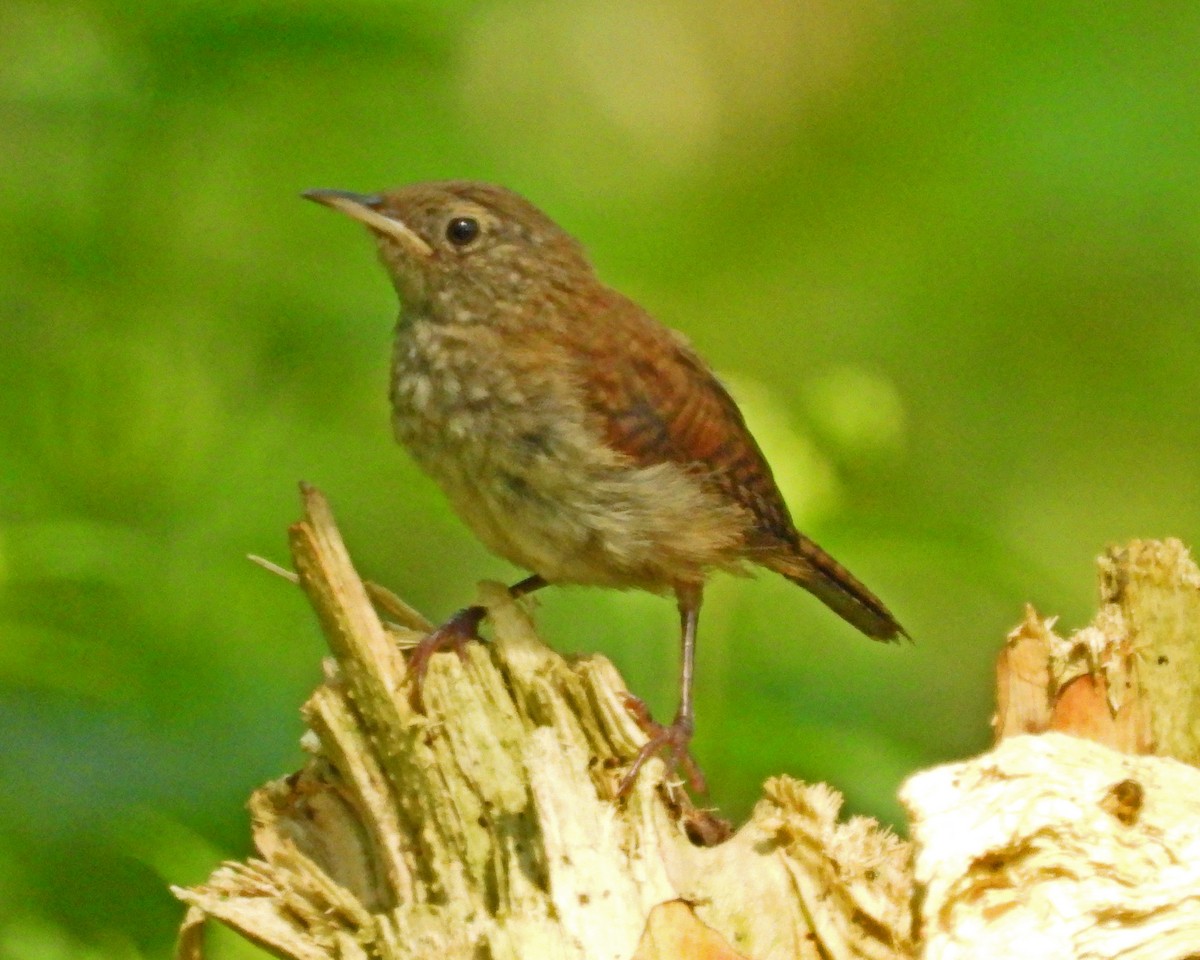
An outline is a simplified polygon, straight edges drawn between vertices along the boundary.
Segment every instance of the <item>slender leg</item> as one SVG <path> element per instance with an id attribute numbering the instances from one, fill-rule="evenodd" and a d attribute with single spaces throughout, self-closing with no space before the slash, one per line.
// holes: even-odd
<path id="1" fill-rule="evenodd" d="M 678 583 L 675 587 L 681 623 L 682 660 L 679 707 L 672 725 L 666 726 L 653 721 L 644 703 L 633 696 L 627 696 L 625 705 L 639 725 L 648 736 L 618 788 L 617 796 L 624 796 L 630 791 L 643 765 L 650 757 L 663 750 L 667 750 L 670 767 L 683 769 L 693 790 L 701 794 L 707 790 L 704 776 L 688 750 L 694 727 L 692 691 L 698 618 L 702 597 L 703 584 L 699 583 Z"/>
<path id="2" fill-rule="evenodd" d="M 694 720 L 692 690 L 693 686 L 698 618 L 702 600 L 702 584 L 687 584 L 676 587 L 677 601 L 681 623 L 681 681 L 680 702 L 674 724 L 686 730 L 686 736 L 690 739 L 694 729 Z"/>
<path id="3" fill-rule="evenodd" d="M 410 703 L 415 711 L 424 713 L 422 694 L 423 683 L 433 654 L 450 648 L 459 655 L 460 660 L 465 660 L 465 647 L 468 642 L 479 639 L 478 627 L 488 612 L 484 606 L 475 605 L 459 610 L 444 623 L 421 640 L 413 649 L 409 657 L 408 666 L 411 679 Z M 513 599 L 517 599 L 543 587 L 548 584 L 540 575 L 534 574 L 509 587 L 508 592 Z"/>

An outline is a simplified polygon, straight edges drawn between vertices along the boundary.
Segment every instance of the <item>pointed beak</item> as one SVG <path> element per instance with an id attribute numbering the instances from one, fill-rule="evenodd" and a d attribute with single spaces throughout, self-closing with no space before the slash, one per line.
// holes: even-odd
<path id="1" fill-rule="evenodd" d="M 409 253 L 421 257 L 430 257 L 433 251 L 429 244 L 404 223 L 382 212 L 383 198 L 378 195 L 363 195 L 335 189 L 314 189 L 303 192 L 302 197 L 340 211 L 365 225 L 377 234 L 394 239 Z"/>

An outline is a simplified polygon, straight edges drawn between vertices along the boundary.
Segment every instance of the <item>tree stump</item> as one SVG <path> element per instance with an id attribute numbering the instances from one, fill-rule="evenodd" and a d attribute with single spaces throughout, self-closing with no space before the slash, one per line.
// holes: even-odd
<path id="1" fill-rule="evenodd" d="M 304 706 L 310 759 L 302 770 L 256 790 L 249 803 L 258 858 L 222 865 L 203 885 L 174 891 L 189 907 L 180 935 L 179 957 L 200 960 L 206 920 L 218 920 L 277 956 L 299 960 L 542 958 L 593 960 L 974 957 L 1171 957 L 1200 956 L 1200 771 L 1195 770 L 1200 678 L 1200 574 L 1177 542 L 1135 544 L 1102 560 L 1107 601 L 1095 625 L 1064 642 L 1032 613 L 1010 638 L 1002 663 L 998 748 L 981 758 L 916 774 L 904 787 L 914 845 L 865 818 L 838 819 L 841 798 L 833 789 L 780 777 L 769 780 L 749 821 L 730 835 L 713 813 L 697 809 L 659 761 L 649 762 L 628 798 L 617 800 L 614 788 L 644 737 L 623 705 L 624 684 L 602 656 L 565 660 L 538 641 L 526 612 L 497 583 L 480 586 L 495 639 L 432 662 L 424 688 L 425 716 L 409 706 L 403 650 L 430 629 L 418 614 L 357 577 L 323 497 L 305 488 L 305 519 L 290 530 L 297 578 L 315 608 L 332 651 L 323 682 Z M 1110 715 L 1108 741 L 1084 740 L 1086 711 Z"/>

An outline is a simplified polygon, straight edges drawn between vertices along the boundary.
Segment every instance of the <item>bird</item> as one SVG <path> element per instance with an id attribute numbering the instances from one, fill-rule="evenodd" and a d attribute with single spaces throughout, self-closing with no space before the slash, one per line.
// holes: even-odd
<path id="1" fill-rule="evenodd" d="M 508 589 L 515 599 L 554 583 L 673 593 L 680 617 L 681 662 L 678 709 L 671 724 L 656 723 L 641 700 L 629 695 L 625 705 L 647 736 L 616 791 L 627 795 L 647 759 L 660 753 L 700 793 L 707 785 L 688 748 L 695 729 L 692 691 L 699 616 L 705 583 L 715 571 L 744 574 L 757 565 L 798 584 L 871 639 L 890 642 L 909 636 L 886 606 L 842 565 L 796 528 L 767 461 L 733 397 L 686 339 L 598 278 L 580 242 L 520 194 L 495 184 L 441 179 L 368 194 L 332 189 L 307 190 L 301 196 L 347 215 L 367 228 L 400 302 L 392 356 L 390 387 L 393 432 L 484 546 L 530 574 Z M 461 610 L 417 644 L 410 661 L 414 705 L 420 708 L 420 686 L 432 654 L 476 640 L 486 609 L 474 605 Z"/>

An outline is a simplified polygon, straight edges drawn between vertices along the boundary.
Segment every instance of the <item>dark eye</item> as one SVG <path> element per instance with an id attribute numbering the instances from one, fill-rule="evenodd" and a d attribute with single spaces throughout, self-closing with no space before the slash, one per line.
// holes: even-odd
<path id="1" fill-rule="evenodd" d="M 449 221 L 446 230 L 446 236 L 449 242 L 457 246 L 466 246 L 475 240 L 479 234 L 480 228 L 478 221 L 470 217 L 457 217 Z"/>

